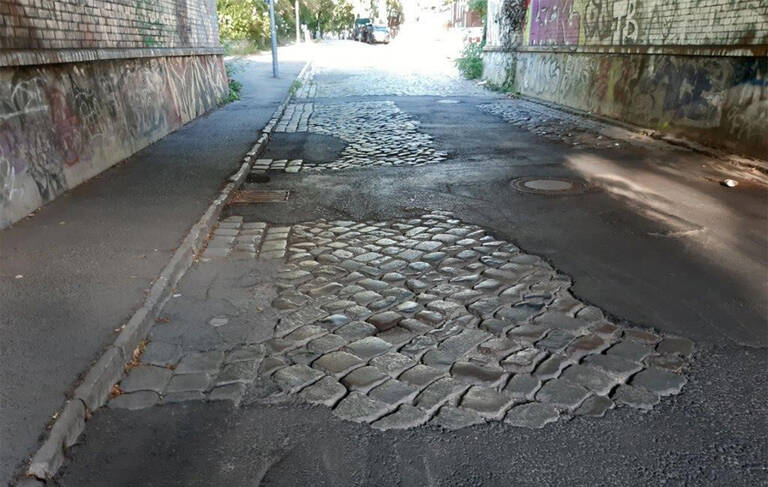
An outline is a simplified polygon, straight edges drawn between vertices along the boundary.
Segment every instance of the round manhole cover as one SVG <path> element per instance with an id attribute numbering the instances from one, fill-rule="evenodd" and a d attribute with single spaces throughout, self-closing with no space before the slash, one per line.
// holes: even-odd
<path id="1" fill-rule="evenodd" d="M 585 181 L 576 179 L 554 177 L 523 177 L 511 181 L 512 187 L 519 191 L 528 193 L 545 194 L 576 194 L 585 192 L 588 188 L 588 184 Z"/>

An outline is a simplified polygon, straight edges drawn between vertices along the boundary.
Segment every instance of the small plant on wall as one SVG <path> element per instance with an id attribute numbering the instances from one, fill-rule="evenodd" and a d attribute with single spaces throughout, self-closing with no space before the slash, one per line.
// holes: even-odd
<path id="1" fill-rule="evenodd" d="M 482 51 L 483 47 L 481 42 L 470 42 L 465 45 L 461 57 L 456 59 L 456 65 L 459 71 L 468 79 L 477 79 L 481 77 L 483 73 L 483 68 Z"/>

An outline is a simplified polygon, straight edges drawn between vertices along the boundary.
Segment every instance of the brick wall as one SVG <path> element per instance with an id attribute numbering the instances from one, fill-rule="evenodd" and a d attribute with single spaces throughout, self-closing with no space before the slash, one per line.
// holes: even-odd
<path id="1" fill-rule="evenodd" d="M 215 0 L 1 0 L 0 5 L 0 49 L 67 49 L 88 48 L 111 49 L 142 48 L 219 47 Z"/>
<path id="2" fill-rule="evenodd" d="M 768 0 L 489 0 L 489 21 L 484 76 L 492 82 L 528 96 L 684 137 L 742 154 L 768 159 Z"/>

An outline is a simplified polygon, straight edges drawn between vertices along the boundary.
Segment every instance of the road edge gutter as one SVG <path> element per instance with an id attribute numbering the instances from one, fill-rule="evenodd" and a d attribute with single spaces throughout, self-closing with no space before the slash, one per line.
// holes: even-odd
<path id="1" fill-rule="evenodd" d="M 49 435 L 33 456 L 23 478 L 15 485 L 31 487 L 53 477 L 64 463 L 66 449 L 74 445 L 84 429 L 90 413 L 106 403 L 113 385 L 120 381 L 124 374 L 125 365 L 132 360 L 134 352 L 146 337 L 159 314 L 172 295 L 177 284 L 192 265 L 215 226 L 222 211 L 234 193 L 244 182 L 254 160 L 264 152 L 276 125 L 295 93 L 290 87 L 288 92 L 264 128 L 260 130 L 259 138 L 243 159 L 238 171 L 228 178 L 228 182 L 198 221 L 191 229 L 152 285 L 143 304 L 122 327 L 113 344 L 108 346 L 101 356 L 88 370 L 82 383 L 75 389 L 73 398 L 67 401 L 51 426 Z M 294 80 L 303 81 L 308 75 L 313 61 L 309 60 Z"/>

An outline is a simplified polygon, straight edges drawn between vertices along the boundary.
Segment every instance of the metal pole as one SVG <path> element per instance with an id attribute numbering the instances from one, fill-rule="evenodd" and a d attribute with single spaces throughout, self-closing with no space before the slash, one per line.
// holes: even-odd
<path id="1" fill-rule="evenodd" d="M 299 0 L 295 0 L 295 19 L 296 25 L 295 29 L 296 31 L 296 43 L 299 44 L 300 42 L 300 19 Z"/>
<path id="2" fill-rule="evenodd" d="M 275 23 L 274 2 L 276 0 L 269 0 L 270 27 L 271 35 L 272 64 L 273 68 L 273 77 L 278 79 L 279 75 L 278 69 L 277 48 L 276 27 Z"/>

